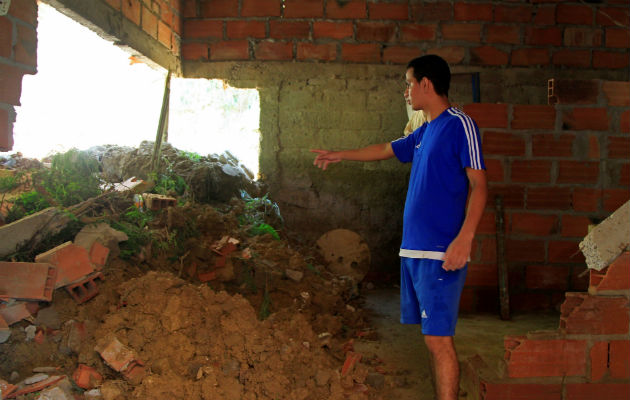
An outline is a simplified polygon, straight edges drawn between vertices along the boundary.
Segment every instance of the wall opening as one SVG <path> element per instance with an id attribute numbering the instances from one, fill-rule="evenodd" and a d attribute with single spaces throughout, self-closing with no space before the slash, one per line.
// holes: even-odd
<path id="1" fill-rule="evenodd" d="M 111 144 L 136 147 L 143 140 L 155 140 L 164 89 L 166 69 L 150 67 L 85 27 L 46 4 L 39 2 L 38 29 L 38 72 L 34 75 L 25 75 L 22 82 L 21 106 L 16 107 L 17 118 L 14 127 L 14 152 L 20 152 L 26 157 L 41 159 L 55 152 L 62 152 L 74 147 L 83 150 L 96 145 Z M 260 101 L 257 89 L 235 89 L 215 80 L 173 78 L 171 82 L 171 94 L 168 141 L 177 148 L 203 155 L 228 151 L 257 176 L 258 170 Z"/>

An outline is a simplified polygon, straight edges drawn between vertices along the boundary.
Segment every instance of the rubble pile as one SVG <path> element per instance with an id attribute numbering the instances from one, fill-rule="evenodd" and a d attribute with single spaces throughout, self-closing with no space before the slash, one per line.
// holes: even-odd
<path id="1" fill-rule="evenodd" d="M 370 335 L 358 294 L 360 283 L 356 277 L 340 274 L 313 248 L 301 247 L 287 238 L 277 206 L 265 196 L 252 199 L 245 191 L 253 187 L 245 172 L 234 175 L 248 184 L 225 185 L 227 192 L 209 197 L 213 205 L 200 203 L 196 194 L 182 198 L 139 192 L 133 188 L 147 189 L 140 178 L 121 183 L 117 189 L 81 206 L 83 228 L 70 242 L 56 243 L 27 262 L 6 261 L 0 267 L 0 279 L 27 264 L 37 269 L 39 297 L 1 296 L 0 316 L 12 314 L 9 323 L 0 317 L 0 388 L 3 398 L 46 399 L 80 398 L 113 400 L 135 398 L 213 399 L 380 399 L 379 388 L 365 382 L 368 376 L 382 375 L 378 360 L 353 352 L 353 339 Z M 173 169 L 190 165 L 179 152 L 167 146 L 164 153 L 177 155 L 169 164 Z M 121 180 L 143 175 L 130 167 L 116 172 Z M 129 162 L 140 168 L 139 148 Z M 107 154 L 112 148 L 103 153 L 103 172 L 107 172 Z M 14 284 L 8 278 L 0 287 Z M 228 201 L 216 201 L 230 193 Z"/>

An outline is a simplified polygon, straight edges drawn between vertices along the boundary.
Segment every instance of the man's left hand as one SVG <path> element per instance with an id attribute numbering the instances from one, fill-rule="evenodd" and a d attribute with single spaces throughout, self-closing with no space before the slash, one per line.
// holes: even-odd
<path id="1" fill-rule="evenodd" d="M 457 270 L 463 268 L 466 264 L 470 255 L 472 244 L 472 240 L 468 240 L 459 236 L 457 236 L 446 250 L 442 267 L 445 270 Z"/>

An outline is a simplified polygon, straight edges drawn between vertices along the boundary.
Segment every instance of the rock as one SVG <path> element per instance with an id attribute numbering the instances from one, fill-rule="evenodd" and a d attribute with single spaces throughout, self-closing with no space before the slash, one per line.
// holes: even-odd
<path id="1" fill-rule="evenodd" d="M 345 229 L 336 229 L 323 234 L 317 241 L 317 248 L 320 253 L 329 264 L 328 267 L 333 273 L 343 276 L 348 276 L 359 282 L 364 278 L 369 269 L 370 263 L 370 251 L 366 242 L 355 232 Z"/>
<path id="2" fill-rule="evenodd" d="M 41 373 L 39 373 L 37 374 L 25 379 L 24 382 L 27 385 L 29 385 L 48 379 L 49 375 Z"/>
<path id="3" fill-rule="evenodd" d="M 61 388 L 56 386 L 54 387 L 43 390 L 40 394 L 35 400 L 72 400 L 75 398 L 71 394 L 66 392 Z"/>
<path id="4" fill-rule="evenodd" d="M 17 382 L 19 380 L 20 376 L 18 372 L 16 371 L 12 371 L 9 379 L 11 383 L 12 382 Z"/>
<path id="5" fill-rule="evenodd" d="M 54 306 L 51 306 L 46 308 L 39 310 L 37 316 L 34 321 L 34 324 L 38 326 L 45 326 L 46 328 L 59 329 L 61 325 L 61 322 L 58 314 Z"/>
<path id="6" fill-rule="evenodd" d="M 26 341 L 30 341 L 34 339 L 35 337 L 37 327 L 34 325 L 30 325 L 25 328 L 24 329 L 24 330 L 26 334 Z"/>
<path id="7" fill-rule="evenodd" d="M 124 232 L 118 231 L 112 228 L 106 223 L 100 223 L 96 224 L 91 224 L 84 226 L 75 237 L 74 244 L 83 247 L 90 253 L 94 242 L 98 242 L 109 249 L 112 256 L 118 255 L 120 251 L 118 245 L 119 242 L 128 240 L 127 236 Z"/>
<path id="8" fill-rule="evenodd" d="M 286 269 L 285 272 L 286 276 L 290 279 L 296 282 L 300 282 L 302 279 L 304 275 L 304 273 L 303 272 L 289 269 Z"/>

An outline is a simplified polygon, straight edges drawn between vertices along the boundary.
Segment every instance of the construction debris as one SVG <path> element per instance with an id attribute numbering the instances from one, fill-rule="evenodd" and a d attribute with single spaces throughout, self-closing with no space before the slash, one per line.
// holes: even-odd
<path id="1" fill-rule="evenodd" d="M 624 250 L 628 249 L 630 242 L 630 201 L 628 201 L 602 222 L 589 232 L 582 242 L 580 242 L 579 247 L 585 257 L 588 268 L 600 271 L 613 262 Z"/>

